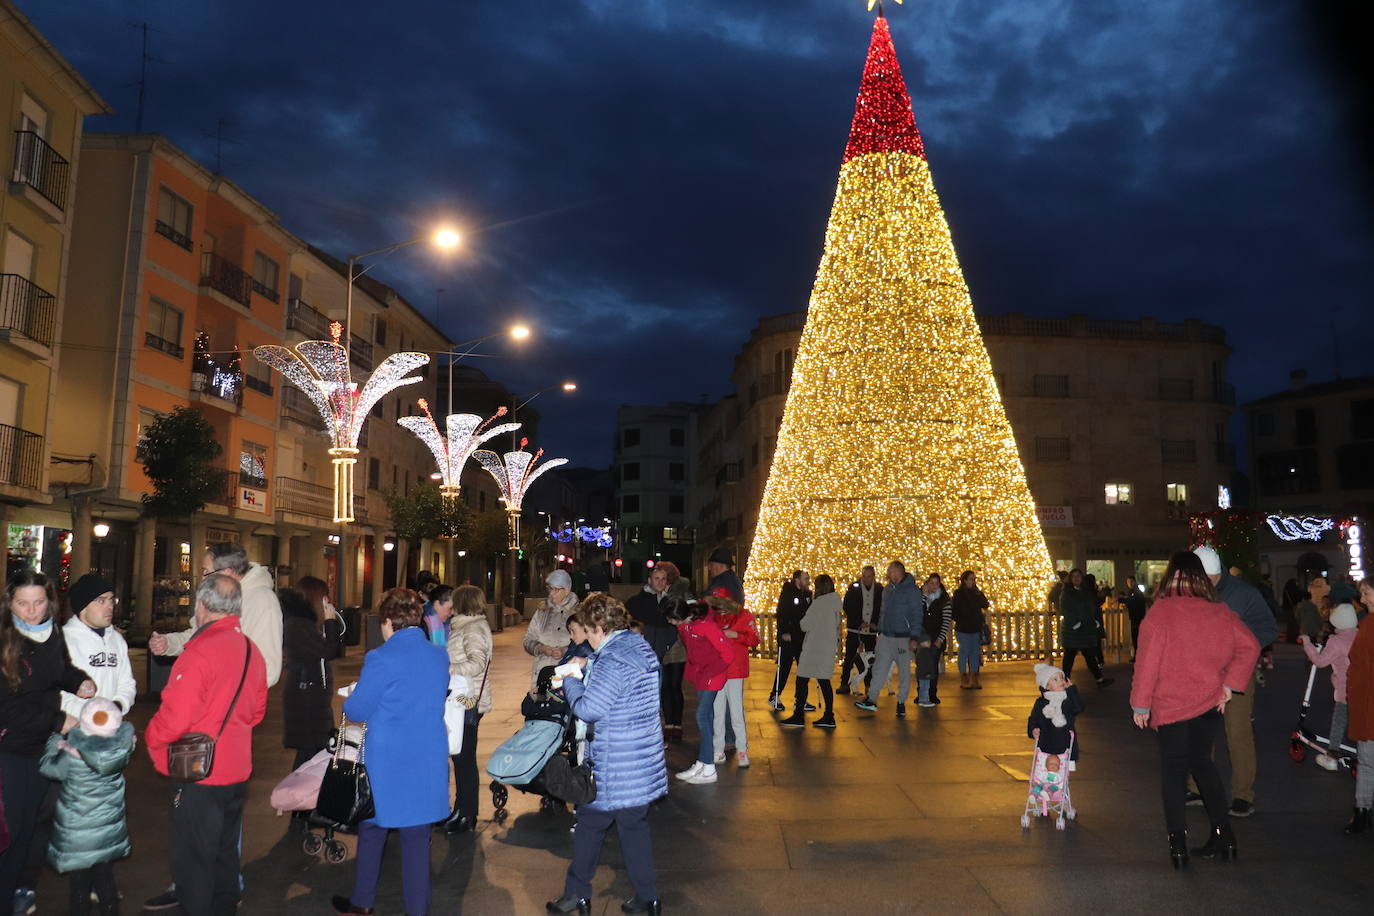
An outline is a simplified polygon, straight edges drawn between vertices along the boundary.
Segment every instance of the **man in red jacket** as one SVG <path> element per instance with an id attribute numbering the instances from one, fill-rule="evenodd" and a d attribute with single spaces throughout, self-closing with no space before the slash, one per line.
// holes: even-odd
<path id="1" fill-rule="evenodd" d="M 196 631 L 175 663 L 159 709 L 145 731 L 145 742 L 155 769 L 168 776 L 168 745 L 190 732 L 200 732 L 216 738 L 212 768 L 208 776 L 197 782 L 172 782 L 169 839 L 169 865 L 182 911 L 189 916 L 234 913 L 239 899 L 240 838 L 243 806 L 252 766 L 251 754 L 252 728 L 264 718 L 267 696 L 264 658 L 240 628 L 242 594 L 238 582 L 228 575 L 212 574 L 202 581 L 196 593 Z"/>

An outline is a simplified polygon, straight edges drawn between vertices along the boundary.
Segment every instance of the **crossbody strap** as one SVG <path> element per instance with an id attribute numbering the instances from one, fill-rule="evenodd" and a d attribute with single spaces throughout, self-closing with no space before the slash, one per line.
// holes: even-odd
<path id="1" fill-rule="evenodd" d="M 240 695 L 251 660 L 251 642 L 245 635 L 245 660 L 239 683 L 216 736 L 216 741 L 221 736 L 225 728 Z"/>

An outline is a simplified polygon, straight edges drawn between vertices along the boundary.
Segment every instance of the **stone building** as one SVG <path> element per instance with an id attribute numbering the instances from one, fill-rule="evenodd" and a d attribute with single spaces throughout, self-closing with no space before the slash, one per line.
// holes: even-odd
<path id="1" fill-rule="evenodd" d="M 661 560 L 672 560 L 687 576 L 692 567 L 695 532 L 687 511 L 689 450 L 687 433 L 696 407 L 679 403 L 662 406 L 621 406 L 618 411 L 613 466 L 615 485 L 614 503 L 620 528 L 621 581 L 632 584 L 645 582 L 650 565 Z"/>

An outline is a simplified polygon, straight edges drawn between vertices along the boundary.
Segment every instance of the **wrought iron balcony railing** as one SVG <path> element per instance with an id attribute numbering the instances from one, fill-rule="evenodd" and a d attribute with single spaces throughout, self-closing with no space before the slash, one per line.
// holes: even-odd
<path id="1" fill-rule="evenodd" d="M 21 130 L 16 132 L 13 180 L 27 185 L 59 209 L 65 211 L 70 171 L 70 163 L 58 153 L 35 132 Z"/>
<path id="2" fill-rule="evenodd" d="M 15 274 L 0 274 L 0 327 L 19 334 L 50 348 L 53 341 L 56 299 L 53 295 L 22 276 Z"/>
<path id="3" fill-rule="evenodd" d="M 237 265 L 213 252 L 204 252 L 202 258 L 202 273 L 200 285 L 217 291 L 245 307 L 250 307 L 251 277 Z"/>

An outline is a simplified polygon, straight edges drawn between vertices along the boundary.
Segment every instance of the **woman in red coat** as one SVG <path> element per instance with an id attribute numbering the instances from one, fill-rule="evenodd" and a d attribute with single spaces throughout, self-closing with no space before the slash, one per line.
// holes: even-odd
<path id="1" fill-rule="evenodd" d="M 1216 599 L 1216 592 L 1198 557 L 1189 551 L 1175 552 L 1156 592 L 1156 600 L 1141 626 L 1131 694 L 1134 722 L 1141 728 L 1153 726 L 1159 737 L 1163 804 L 1169 837 L 1170 857 L 1175 869 L 1188 864 L 1185 803 L 1188 775 L 1192 775 L 1200 790 L 1212 826 L 1207 844 L 1192 851 L 1203 858 L 1236 856 L 1236 842 L 1229 823 L 1228 802 L 1211 753 L 1222 724 L 1222 712 L 1233 693 L 1244 692 L 1260 652 L 1256 638 L 1233 611 Z"/>
<path id="2" fill-rule="evenodd" d="M 1349 653 L 1349 667 L 1347 673 L 1348 737 L 1357 743 L 1358 763 L 1353 816 L 1345 827 L 1345 833 L 1351 835 L 1371 830 L 1371 808 L 1374 804 L 1374 621 L 1374 579 L 1366 578 L 1359 584 L 1358 597 L 1367 612 L 1360 624 L 1356 638 Z"/>

